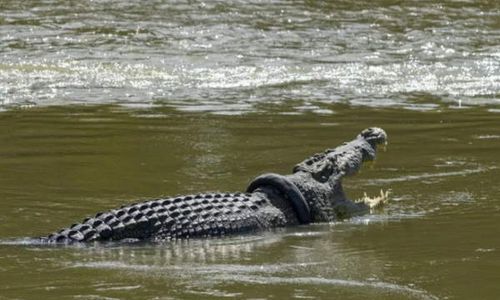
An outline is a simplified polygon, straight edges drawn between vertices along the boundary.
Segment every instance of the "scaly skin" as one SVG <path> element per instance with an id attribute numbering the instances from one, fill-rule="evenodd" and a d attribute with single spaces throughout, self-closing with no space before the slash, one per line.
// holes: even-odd
<path id="1" fill-rule="evenodd" d="M 54 243 L 66 243 L 131 239 L 146 240 L 163 240 L 196 237 L 218 236 L 314 222 L 324 222 L 336 220 L 368 212 L 369 208 L 366 204 L 353 202 L 347 199 L 341 185 L 341 179 L 345 176 L 354 174 L 360 169 L 363 162 L 375 159 L 377 145 L 386 143 L 387 135 L 381 128 L 369 128 L 362 131 L 357 138 L 334 149 L 329 149 L 322 153 L 316 154 L 295 166 L 291 175 L 283 176 L 275 174 L 266 174 L 258 177 L 250 185 L 246 193 L 209 193 L 168 198 L 148 201 L 130 205 L 102 213 L 42 238 L 41 242 Z"/>

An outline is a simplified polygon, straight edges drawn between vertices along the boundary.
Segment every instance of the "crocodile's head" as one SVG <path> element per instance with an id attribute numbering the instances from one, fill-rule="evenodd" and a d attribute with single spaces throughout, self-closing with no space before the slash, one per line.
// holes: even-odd
<path id="1" fill-rule="evenodd" d="M 353 203 L 346 198 L 342 186 L 341 181 L 344 176 L 352 175 L 358 172 L 365 161 L 371 161 L 375 159 L 376 155 L 377 146 L 387 144 L 387 134 L 383 129 L 376 127 L 372 127 L 363 130 L 354 140 L 343 144 L 333 149 L 327 149 L 325 152 L 316 154 L 300 163 L 295 166 L 293 170 L 293 175 L 287 176 L 300 190 L 311 209 L 311 216 L 313 221 L 329 221 L 339 217 L 338 212 L 331 213 L 339 203 L 348 204 Z"/>

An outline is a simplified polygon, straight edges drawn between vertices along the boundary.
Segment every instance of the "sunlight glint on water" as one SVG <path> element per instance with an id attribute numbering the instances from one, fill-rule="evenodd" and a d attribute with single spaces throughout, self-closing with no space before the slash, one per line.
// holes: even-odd
<path id="1" fill-rule="evenodd" d="M 174 106 L 182 109 L 204 107 L 207 102 L 216 104 L 210 111 L 227 111 L 226 106 L 237 105 L 240 113 L 266 110 L 260 103 L 282 105 L 293 98 L 306 104 L 350 103 L 354 105 L 403 107 L 413 109 L 435 109 L 442 105 L 454 106 L 460 101 L 465 105 L 498 105 L 500 70 L 499 34 L 495 21 L 499 16 L 498 2 L 485 0 L 481 6 L 459 7 L 453 2 L 420 7 L 421 2 L 410 2 L 404 7 L 394 6 L 385 1 L 357 2 L 355 6 L 349 1 L 292 3 L 277 1 L 269 3 L 236 2 L 186 3 L 182 1 L 168 2 L 114 1 L 113 6 L 96 1 L 69 7 L 65 1 L 47 1 L 24 1 L 25 6 L 19 7 L 16 1 L 3 1 L 0 13 L 0 106 L 5 107 L 48 105 L 111 103 Z"/>

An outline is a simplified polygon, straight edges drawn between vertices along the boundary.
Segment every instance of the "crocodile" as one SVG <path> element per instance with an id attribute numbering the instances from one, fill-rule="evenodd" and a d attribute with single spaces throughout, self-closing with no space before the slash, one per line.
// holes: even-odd
<path id="1" fill-rule="evenodd" d="M 357 173 L 365 161 L 371 161 L 375 159 L 378 145 L 387 144 L 387 134 L 382 128 L 372 127 L 363 130 L 356 138 L 337 147 L 315 154 L 296 165 L 291 175 L 282 175 L 271 173 L 261 175 L 251 181 L 245 192 L 229 193 L 212 192 L 156 199 L 128 205 L 115 209 L 99 213 L 80 222 L 38 239 L 45 243 L 73 243 L 126 240 L 145 240 L 158 241 L 176 239 L 219 236 L 263 230 L 272 228 L 322 222 L 331 222 L 367 213 L 373 205 L 366 201 L 352 201 L 347 198 L 342 186 L 342 178 Z"/>

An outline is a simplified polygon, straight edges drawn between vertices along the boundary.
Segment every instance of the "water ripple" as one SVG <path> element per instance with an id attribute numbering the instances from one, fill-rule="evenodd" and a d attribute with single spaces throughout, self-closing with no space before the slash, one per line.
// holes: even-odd
<path id="1" fill-rule="evenodd" d="M 168 276 L 185 277 L 191 281 L 196 280 L 215 282 L 242 282 L 251 284 L 274 285 L 294 285 L 299 284 L 300 286 L 315 285 L 342 286 L 342 287 L 371 289 L 388 291 L 393 293 L 402 294 L 417 299 L 439 299 L 425 291 L 412 287 L 381 281 L 365 281 L 349 279 L 341 279 L 317 277 L 280 277 L 271 275 L 280 272 L 296 272 L 298 268 L 302 268 L 326 263 L 301 263 L 266 265 L 229 265 L 231 264 L 201 266 L 191 265 L 169 266 L 136 265 L 118 262 L 102 262 L 77 263 L 72 267 L 123 269 L 144 272 L 158 272 L 162 274 L 168 274 Z M 270 274 L 265 276 L 261 275 L 256 275 L 253 273 L 264 274 Z M 202 276 L 202 278 L 196 278 L 192 275 Z"/>
<path id="2" fill-rule="evenodd" d="M 405 286 L 392 283 L 377 281 L 364 281 L 340 279 L 315 277 L 296 277 L 292 278 L 269 276 L 226 276 L 222 275 L 215 277 L 221 280 L 251 283 L 266 285 L 281 284 L 279 285 L 287 284 L 296 285 L 294 284 L 307 285 L 323 285 L 338 286 L 362 288 L 366 288 L 380 290 L 386 290 L 397 293 L 411 296 L 417 299 L 439 299 L 423 290 L 412 288 Z"/>
<path id="3" fill-rule="evenodd" d="M 417 175 L 410 175 L 397 177 L 393 178 L 371 179 L 366 184 L 373 185 L 386 184 L 388 183 L 401 182 L 433 178 L 447 177 L 454 176 L 463 176 L 467 175 L 472 174 L 487 172 L 498 168 L 494 166 L 489 167 L 479 167 L 472 169 L 466 169 L 458 171 L 454 171 L 433 173 L 425 173 Z"/>

